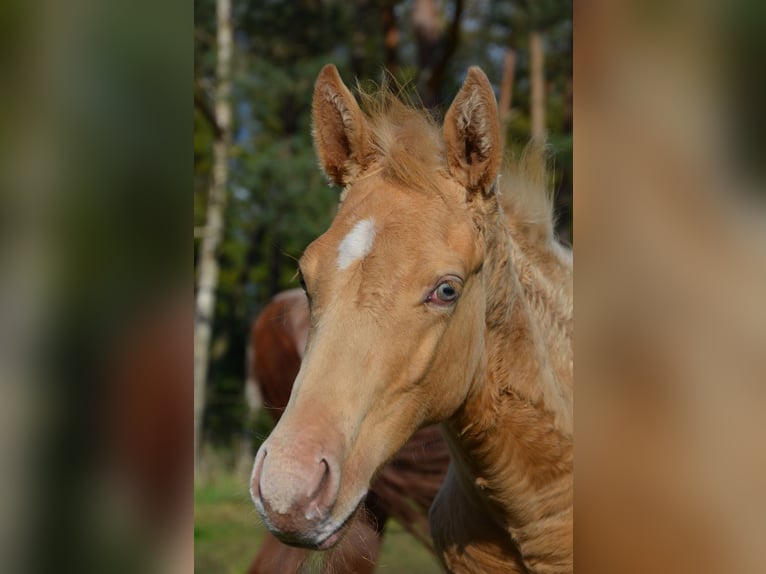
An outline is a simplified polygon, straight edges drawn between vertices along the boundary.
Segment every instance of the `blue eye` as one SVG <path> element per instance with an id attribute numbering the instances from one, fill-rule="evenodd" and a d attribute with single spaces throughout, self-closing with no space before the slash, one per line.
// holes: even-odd
<path id="1" fill-rule="evenodd" d="M 436 291 L 437 296 L 442 300 L 446 301 L 450 301 L 457 297 L 457 291 L 450 284 L 445 282 L 439 285 Z"/>
<path id="2" fill-rule="evenodd" d="M 432 293 L 428 300 L 438 304 L 447 304 L 453 302 L 458 298 L 459 294 L 456 288 L 449 282 L 445 281 L 437 286 L 437 287 Z"/>

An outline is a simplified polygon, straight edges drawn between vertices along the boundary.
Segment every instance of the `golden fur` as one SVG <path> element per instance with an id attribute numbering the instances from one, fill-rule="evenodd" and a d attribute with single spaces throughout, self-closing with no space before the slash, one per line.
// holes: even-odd
<path id="1" fill-rule="evenodd" d="M 442 421 L 451 450 L 453 464 L 431 511 L 432 536 L 445 568 L 452 572 L 512 572 L 561 573 L 572 571 L 573 370 L 572 339 L 572 255 L 555 241 L 542 161 L 534 151 L 497 181 L 502 155 L 496 105 L 488 80 L 478 68 L 470 68 L 464 84 L 445 117 L 442 133 L 426 115 L 385 95 L 363 97 L 365 114 L 331 65 L 317 79 L 314 103 L 314 136 L 320 163 L 331 181 L 345 187 L 344 200 L 330 229 L 307 248 L 300 264 L 311 302 L 312 327 L 306 355 L 285 414 L 257 457 L 253 477 L 254 501 L 269 526 L 285 540 L 319 545 L 352 514 L 377 470 L 424 424 Z M 375 223 L 372 249 L 347 269 L 335 264 L 339 245 L 362 220 Z M 433 300 L 438 287 L 446 281 L 460 294 L 456 303 Z M 327 468 L 321 483 L 309 478 L 320 458 Z M 305 492 L 321 493 L 309 504 Z"/>

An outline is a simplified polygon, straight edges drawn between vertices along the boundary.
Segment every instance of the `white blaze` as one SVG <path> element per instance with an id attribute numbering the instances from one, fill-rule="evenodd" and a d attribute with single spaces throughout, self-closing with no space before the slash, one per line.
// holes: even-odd
<path id="1" fill-rule="evenodd" d="M 338 257 L 337 262 L 339 269 L 344 270 L 354 262 L 367 256 L 371 250 L 375 236 L 375 227 L 373 218 L 369 218 L 357 222 L 351 230 L 340 243 L 338 247 Z"/>

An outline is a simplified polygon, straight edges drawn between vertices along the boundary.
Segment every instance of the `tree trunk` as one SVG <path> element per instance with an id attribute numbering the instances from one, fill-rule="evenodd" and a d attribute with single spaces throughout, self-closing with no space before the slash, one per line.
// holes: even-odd
<path id="1" fill-rule="evenodd" d="M 448 64 L 457 49 L 459 39 L 460 21 L 463 9 L 463 0 L 456 0 L 452 18 L 445 29 L 442 20 L 440 10 L 444 5 L 437 5 L 436 0 L 415 0 L 413 7 L 413 22 L 417 41 L 420 82 L 419 90 L 422 102 L 427 107 L 433 107 L 439 105 L 444 77 Z"/>
<path id="2" fill-rule="evenodd" d="M 351 70 L 354 77 L 358 79 L 365 77 L 365 66 L 367 59 L 367 51 L 366 47 L 367 35 L 367 31 L 364 26 L 368 21 L 368 13 L 370 8 L 370 4 L 369 0 L 355 0 L 354 15 L 356 22 L 351 35 L 351 51 L 350 58 Z"/>
<path id="3" fill-rule="evenodd" d="M 215 97 L 215 120 L 218 129 L 213 148 L 213 169 L 207 207 L 205 232 L 200 249 L 198 263 L 198 282 L 195 306 L 194 381 L 194 440 L 195 468 L 199 469 L 202 425 L 205 403 L 205 391 L 209 362 L 209 356 L 219 271 L 216 257 L 218 246 L 223 238 L 228 172 L 228 151 L 231 125 L 230 76 L 232 47 L 231 0 L 217 0 L 217 61 L 216 65 L 217 85 Z"/>
<path id="4" fill-rule="evenodd" d="M 384 39 L 384 65 L 386 69 L 395 78 L 399 71 L 398 58 L 399 35 L 394 7 L 394 1 L 390 0 L 382 5 L 381 19 Z"/>
<path id="5" fill-rule="evenodd" d="M 516 58 L 515 51 L 509 48 L 505 52 L 503 64 L 503 73 L 501 83 L 501 87 L 499 107 L 499 111 L 501 126 L 504 135 L 510 116 L 510 111 L 512 103 L 513 88 Z"/>
<path id="6" fill-rule="evenodd" d="M 545 90 L 544 67 L 544 57 L 542 37 L 541 33 L 537 31 L 532 31 L 529 37 L 531 96 L 531 139 L 538 141 L 542 141 L 545 136 Z"/>

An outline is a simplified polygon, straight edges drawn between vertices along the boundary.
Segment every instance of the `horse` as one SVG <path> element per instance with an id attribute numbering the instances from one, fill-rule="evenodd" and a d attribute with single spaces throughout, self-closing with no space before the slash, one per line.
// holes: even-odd
<path id="1" fill-rule="evenodd" d="M 324 554 L 320 566 L 324 572 L 364 574 L 374 572 L 386 524 L 389 518 L 395 519 L 433 554 L 433 549 L 428 536 L 427 514 L 446 473 L 449 457 L 446 445 L 436 425 L 419 430 L 383 469 L 372 485 L 359 515 L 349 544 L 341 544 Z M 259 392 L 264 406 L 277 423 L 286 405 L 303 356 L 309 329 L 309 312 L 307 299 L 302 289 L 290 289 L 276 295 L 261 311 L 252 324 L 247 355 L 248 386 L 252 391 Z M 268 533 L 247 574 L 294 573 L 313 558 L 311 551 L 284 545 Z"/>
<path id="2" fill-rule="evenodd" d="M 316 79 L 312 105 L 313 138 L 319 162 L 330 182 L 342 187 L 340 207 L 328 230 L 308 246 L 297 264 L 311 312 L 307 348 L 282 419 L 255 455 L 249 490 L 258 513 L 272 533 L 285 543 L 323 550 L 336 545 L 359 510 L 375 474 L 420 427 L 441 422 L 452 460 L 429 514 L 430 533 L 444 569 L 456 573 L 560 573 L 573 571 L 573 338 L 572 254 L 554 238 L 550 197 L 539 177 L 526 177 L 524 164 L 501 171 L 503 153 L 495 97 L 485 73 L 472 66 L 440 125 L 433 118 L 385 89 L 360 93 L 361 106 L 332 65 L 326 65 Z"/>

